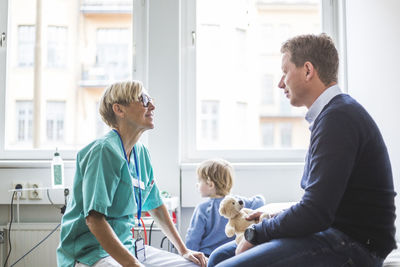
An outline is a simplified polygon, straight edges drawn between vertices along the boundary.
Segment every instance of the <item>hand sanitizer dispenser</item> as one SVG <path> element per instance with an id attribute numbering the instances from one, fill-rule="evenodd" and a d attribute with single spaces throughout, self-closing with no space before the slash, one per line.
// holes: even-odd
<path id="1" fill-rule="evenodd" d="M 55 151 L 53 159 L 51 163 L 51 174 L 52 188 L 64 188 L 64 164 L 62 159 L 57 149 Z"/>

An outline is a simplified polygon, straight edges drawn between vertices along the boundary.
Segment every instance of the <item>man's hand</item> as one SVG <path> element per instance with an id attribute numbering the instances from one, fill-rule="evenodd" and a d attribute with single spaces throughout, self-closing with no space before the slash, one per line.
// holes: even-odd
<path id="1" fill-rule="evenodd" d="M 255 245 L 252 244 L 247 241 L 243 238 L 239 244 L 238 243 L 237 247 L 235 251 L 236 256 L 237 255 L 246 251 L 249 249 L 253 248 Z"/>
<path id="2" fill-rule="evenodd" d="M 184 258 L 195 263 L 196 264 L 202 267 L 206 267 L 207 266 L 207 262 L 208 260 L 206 256 L 201 252 L 194 251 L 187 249 L 187 252 L 182 255 Z"/>
<path id="3" fill-rule="evenodd" d="M 258 210 L 254 211 L 246 216 L 245 219 L 249 221 L 254 220 L 257 222 L 258 222 L 260 217 L 264 212 L 260 211 L 256 211 Z"/>

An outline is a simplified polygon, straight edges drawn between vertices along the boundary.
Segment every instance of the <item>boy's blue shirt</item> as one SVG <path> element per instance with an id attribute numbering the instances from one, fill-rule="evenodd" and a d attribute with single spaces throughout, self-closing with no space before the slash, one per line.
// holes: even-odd
<path id="1" fill-rule="evenodd" d="M 209 198 L 208 200 L 200 204 L 196 207 L 192 217 L 191 222 L 186 235 L 186 246 L 190 249 L 197 251 L 200 251 L 209 256 L 214 249 L 234 239 L 235 237 L 228 238 L 225 233 L 225 227 L 228 221 L 228 220 L 219 214 L 219 209 L 220 203 L 223 198 Z M 264 197 L 258 195 L 250 198 L 236 196 L 244 201 L 245 205 L 245 208 L 256 209 L 264 205 L 265 203 Z"/>

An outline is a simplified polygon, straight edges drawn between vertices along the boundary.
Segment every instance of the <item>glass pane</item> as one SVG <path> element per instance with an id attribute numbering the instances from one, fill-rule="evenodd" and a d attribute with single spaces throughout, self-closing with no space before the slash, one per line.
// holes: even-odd
<path id="1" fill-rule="evenodd" d="M 196 143 L 197 149 L 228 149 L 304 148 L 308 146 L 309 134 L 308 125 L 304 118 L 306 108 L 293 108 L 277 86 L 281 76 L 281 58 L 280 47 L 284 41 L 293 36 L 306 33 L 319 33 L 321 29 L 321 8 L 319 0 L 203 0 L 197 2 L 196 90 L 196 103 L 197 107 L 196 118 Z M 218 103 L 218 114 L 213 117 L 205 115 L 210 107 L 205 108 L 206 103 Z"/>
<path id="2" fill-rule="evenodd" d="M 105 87 L 116 80 L 131 79 L 132 63 L 132 14 L 133 0 L 11 0 L 9 4 L 8 44 L 7 50 L 6 127 L 5 143 L 7 149 L 29 149 L 33 148 L 54 149 L 77 149 L 110 129 L 98 118 L 98 102 Z M 42 8 L 41 17 L 37 18 L 37 8 Z"/>

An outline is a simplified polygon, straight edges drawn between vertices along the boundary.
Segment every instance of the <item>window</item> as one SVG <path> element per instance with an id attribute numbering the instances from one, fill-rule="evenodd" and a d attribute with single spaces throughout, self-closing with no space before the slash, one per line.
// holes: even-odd
<path id="1" fill-rule="evenodd" d="M 32 140 L 32 124 L 33 116 L 32 118 L 33 111 L 32 113 L 33 108 L 32 101 L 16 101 L 16 105 L 17 123 L 16 138 L 12 138 L 19 144 L 23 144 L 27 142 Z"/>
<path id="2" fill-rule="evenodd" d="M 29 25 L 20 25 L 22 26 L 18 26 L 18 66 L 23 67 L 33 67 L 34 57 L 35 34 L 35 26 Z"/>
<path id="3" fill-rule="evenodd" d="M 62 1 L 56 0 L 47 5 L 38 6 L 30 0 L 1 1 L 0 8 L 1 17 L 0 30 L 7 33 L 6 53 L 0 53 L 1 84 L 0 99 L 6 105 L 0 105 L 1 114 L 0 157 L 10 159 L 20 159 L 23 151 L 24 158 L 47 158 L 56 147 L 62 150 L 64 159 L 74 159 L 77 150 L 108 130 L 107 126 L 101 127 L 98 112 L 95 108 L 105 87 L 116 80 L 132 78 L 133 38 L 133 0 L 120 0 L 116 1 L 102 0 Z M 36 20 L 40 19 L 41 23 L 37 25 Z M 36 14 L 42 14 L 39 19 Z M 81 128 L 85 124 L 85 131 Z M 40 7 L 42 12 L 37 12 Z M 3 17 L 8 18 L 3 22 Z M 2 8 L 5 2 L 6 8 Z"/>
<path id="4" fill-rule="evenodd" d="M 272 123 L 262 123 L 261 126 L 261 131 L 262 141 L 263 147 L 268 148 L 272 148 L 274 144 L 274 134 L 275 136 L 274 129 L 274 124 Z"/>
<path id="5" fill-rule="evenodd" d="M 291 147 L 292 145 L 292 140 L 293 128 L 291 123 L 281 123 L 280 125 L 281 143 L 281 147 Z"/>
<path id="6" fill-rule="evenodd" d="M 47 103 L 46 112 L 47 141 L 52 142 L 56 141 L 61 142 L 65 141 L 64 140 L 64 132 L 65 110 L 65 102 L 52 101 L 48 101 Z"/>
<path id="7" fill-rule="evenodd" d="M 67 51 L 67 27 L 51 26 L 48 27 L 47 40 L 48 40 L 47 45 L 47 63 L 48 67 L 61 68 L 66 66 L 66 59 L 68 58 Z"/>
<path id="8" fill-rule="evenodd" d="M 129 57 L 126 56 L 129 55 L 129 46 L 130 42 L 128 29 L 116 28 L 111 28 L 107 29 L 97 29 L 96 66 L 102 70 L 101 74 L 104 75 L 103 79 L 112 80 L 121 80 L 128 79 L 130 75 Z"/>
<path id="9" fill-rule="evenodd" d="M 281 44 L 289 38 L 299 34 L 322 32 L 322 24 L 327 29 L 332 26 L 327 22 L 333 7 L 319 0 L 299 1 L 288 0 L 266 1 L 221 1 L 204 0 L 195 2 L 196 16 L 192 26 L 196 34 L 192 42 L 192 46 L 183 52 L 187 55 L 188 68 L 194 72 L 193 80 L 185 81 L 184 100 L 193 104 L 183 104 L 185 114 L 182 120 L 184 136 L 196 135 L 187 139 L 182 152 L 183 160 L 190 161 L 214 156 L 223 157 L 235 161 L 260 161 L 294 159 L 303 160 L 304 151 L 308 145 L 310 132 L 304 117 L 307 109 L 292 107 L 277 85 L 281 77 Z M 220 103 L 219 110 L 219 131 L 218 142 L 206 144 L 200 141 L 203 137 L 200 133 L 207 132 L 208 123 L 199 123 L 204 120 L 204 114 L 197 108 L 210 96 Z M 246 103 L 246 108 L 238 108 L 237 103 Z M 194 50 L 194 56 L 189 55 Z"/>
<path id="10" fill-rule="evenodd" d="M 200 130 L 201 128 L 201 139 L 198 141 L 205 145 L 203 146 L 208 146 L 216 143 L 219 139 L 219 101 L 212 101 L 208 100 L 208 101 L 203 100 L 201 107 L 201 120 L 200 118 L 201 125 Z"/>

